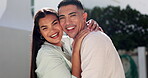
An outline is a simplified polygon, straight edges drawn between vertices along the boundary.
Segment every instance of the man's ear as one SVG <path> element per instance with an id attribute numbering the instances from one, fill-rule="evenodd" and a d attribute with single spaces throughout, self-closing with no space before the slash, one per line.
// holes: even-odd
<path id="1" fill-rule="evenodd" d="M 86 22 L 88 14 L 85 12 L 83 14 L 83 18 Z"/>

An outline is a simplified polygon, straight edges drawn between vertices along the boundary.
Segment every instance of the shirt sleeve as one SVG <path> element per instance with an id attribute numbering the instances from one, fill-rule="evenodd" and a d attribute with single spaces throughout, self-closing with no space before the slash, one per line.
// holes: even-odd
<path id="1" fill-rule="evenodd" d="M 62 58 L 54 54 L 52 54 L 44 53 L 41 57 L 40 62 L 39 60 L 38 65 L 36 71 L 38 78 L 77 78 L 71 75 L 73 74 L 71 74 L 69 69 L 66 67 L 65 62 Z"/>

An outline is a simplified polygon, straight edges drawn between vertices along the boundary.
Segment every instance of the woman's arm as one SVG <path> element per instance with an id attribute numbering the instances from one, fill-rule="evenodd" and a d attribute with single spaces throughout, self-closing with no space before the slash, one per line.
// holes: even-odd
<path id="1" fill-rule="evenodd" d="M 102 31 L 103 32 L 102 28 L 98 25 L 98 23 L 92 19 L 90 19 L 90 20 L 86 22 L 86 28 L 79 33 L 74 40 L 73 45 L 72 60 L 72 75 L 76 76 L 77 78 L 81 78 L 81 59 L 80 55 L 81 43 L 84 37 L 91 31 Z"/>
<path id="2" fill-rule="evenodd" d="M 77 78 L 81 78 L 81 64 L 80 53 L 81 45 L 83 38 L 91 31 L 87 29 L 85 29 L 83 30 L 78 34 L 74 40 L 73 45 L 72 59 L 72 75 L 76 76 Z"/>

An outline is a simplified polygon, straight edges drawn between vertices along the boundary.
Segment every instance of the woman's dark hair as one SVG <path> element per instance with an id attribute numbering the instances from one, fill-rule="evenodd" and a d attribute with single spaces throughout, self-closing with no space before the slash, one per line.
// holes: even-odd
<path id="1" fill-rule="evenodd" d="M 45 17 L 47 15 L 52 14 L 56 16 L 58 18 L 57 12 L 56 11 L 52 9 L 47 9 L 45 8 L 40 10 L 35 14 L 34 21 L 34 27 L 32 35 L 32 49 L 31 62 L 30 77 L 31 78 L 37 78 L 37 76 L 35 72 L 36 68 L 36 59 L 38 51 L 41 47 L 41 46 L 46 40 L 43 38 L 41 38 L 42 36 L 40 32 L 39 25 L 39 21 L 40 19 Z"/>

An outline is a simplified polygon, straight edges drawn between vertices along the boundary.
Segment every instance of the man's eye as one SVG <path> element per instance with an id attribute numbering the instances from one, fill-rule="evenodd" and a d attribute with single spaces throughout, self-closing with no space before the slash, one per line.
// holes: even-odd
<path id="1" fill-rule="evenodd" d="M 73 16 L 77 16 L 75 14 L 73 15 L 70 16 L 72 17 Z"/>
<path id="2" fill-rule="evenodd" d="M 63 17 L 58 18 L 61 20 L 65 18 Z"/>

